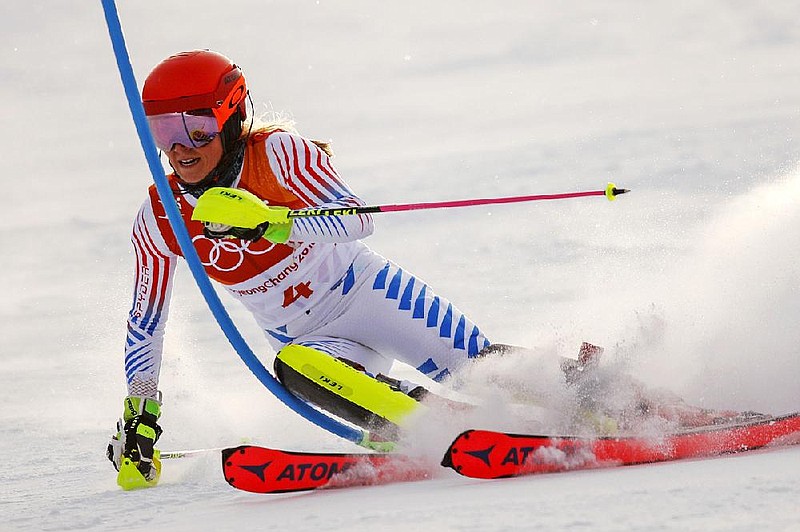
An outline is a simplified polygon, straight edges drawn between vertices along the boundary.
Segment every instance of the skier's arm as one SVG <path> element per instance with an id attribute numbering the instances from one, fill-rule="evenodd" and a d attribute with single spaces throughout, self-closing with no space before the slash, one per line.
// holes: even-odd
<path id="1" fill-rule="evenodd" d="M 366 203 L 353 193 L 340 177 L 331 163 L 329 156 L 314 143 L 298 135 L 283 132 L 273 134 L 268 138 L 266 149 L 270 164 L 281 185 L 306 203 L 308 207 L 335 208 L 362 206 Z M 371 215 L 365 214 L 354 216 L 331 216 L 295 219 L 288 240 L 322 242 L 346 242 L 364 238 L 372 234 L 374 227 Z"/>
<path id="2" fill-rule="evenodd" d="M 132 306 L 128 317 L 127 336 L 125 347 L 125 370 L 129 395 L 156 397 L 161 363 L 164 331 L 172 288 L 172 280 L 177 257 L 169 250 L 158 229 L 150 202 L 146 201 L 139 213 L 133 227 L 132 241 L 136 259 L 136 273 Z"/>
<path id="3" fill-rule="evenodd" d="M 118 483 L 126 489 L 131 489 L 143 482 L 151 486 L 157 482 L 160 470 L 159 462 L 154 458 L 154 446 L 161 433 L 161 429 L 157 422 L 160 416 L 161 406 L 158 384 L 161 362 L 164 328 L 167 316 L 176 256 L 169 250 L 158 229 L 149 199 L 140 210 L 133 227 L 132 240 L 136 258 L 136 270 L 133 303 L 129 314 L 125 350 L 125 366 L 128 394 L 124 401 L 122 418 L 118 421 L 116 433 L 112 437 L 106 449 L 107 456 L 119 473 Z M 135 474 L 131 475 L 131 468 L 135 470 Z"/>

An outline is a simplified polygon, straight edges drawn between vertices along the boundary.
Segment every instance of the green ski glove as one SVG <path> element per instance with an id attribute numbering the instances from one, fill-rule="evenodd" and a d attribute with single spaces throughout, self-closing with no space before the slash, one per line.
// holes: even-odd
<path id="1" fill-rule="evenodd" d="M 156 484 L 160 475 L 160 466 L 159 453 L 154 446 L 163 431 L 157 422 L 161 413 L 161 402 L 155 398 L 136 396 L 127 396 L 124 401 L 124 409 L 123 418 L 118 421 L 116 434 L 112 438 L 107 448 L 107 456 L 119 473 L 118 484 L 125 489 L 133 489 Z"/>
<path id="2" fill-rule="evenodd" d="M 293 225 L 293 219 L 285 222 L 277 223 L 264 222 L 253 228 L 236 227 L 212 222 L 204 222 L 204 235 L 209 239 L 232 238 L 254 241 L 264 238 L 274 243 L 281 244 L 285 243 L 289 239 Z"/>

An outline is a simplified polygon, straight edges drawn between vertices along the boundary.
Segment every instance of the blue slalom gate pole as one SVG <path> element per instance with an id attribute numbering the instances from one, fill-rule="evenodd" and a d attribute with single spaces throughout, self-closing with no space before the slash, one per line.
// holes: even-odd
<path id="1" fill-rule="evenodd" d="M 218 324 L 241 359 L 263 385 L 287 406 L 311 422 L 336 435 L 356 443 L 361 443 L 366 435 L 363 431 L 347 425 L 317 410 L 288 392 L 283 386 L 262 364 L 241 335 L 222 304 L 209 279 L 194 248 L 161 165 L 157 149 L 147 123 L 114 0 L 101 0 L 109 33 L 122 82 L 136 129 L 159 195 L 180 248 L 198 286 Z"/>

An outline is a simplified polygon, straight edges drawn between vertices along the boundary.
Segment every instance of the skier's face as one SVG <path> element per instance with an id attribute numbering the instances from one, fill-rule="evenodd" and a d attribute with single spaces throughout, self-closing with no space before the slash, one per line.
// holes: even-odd
<path id="1" fill-rule="evenodd" d="M 197 148 L 191 147 L 187 147 L 181 144 L 174 144 L 172 148 L 166 153 L 172 167 L 185 183 L 198 183 L 214 169 L 221 159 L 223 152 L 221 139 L 218 134 L 212 141 L 205 145 Z"/>

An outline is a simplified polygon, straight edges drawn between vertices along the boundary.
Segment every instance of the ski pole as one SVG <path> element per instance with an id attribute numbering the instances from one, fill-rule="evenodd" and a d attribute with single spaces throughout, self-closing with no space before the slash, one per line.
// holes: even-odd
<path id="1" fill-rule="evenodd" d="M 551 194 L 529 195 L 494 198 L 473 199 L 433 202 L 381 205 L 344 208 L 333 208 L 317 209 L 311 208 L 292 210 L 287 213 L 287 218 L 315 217 L 319 216 L 368 214 L 382 212 L 395 212 L 417 210 L 425 210 L 497 204 L 504 204 L 548 200 L 566 199 L 593 196 L 604 196 L 611 201 L 615 200 L 617 196 L 629 192 L 628 189 L 617 188 L 613 183 L 609 183 L 605 190 L 600 190 Z"/>
<path id="2" fill-rule="evenodd" d="M 326 208 L 305 208 L 293 210 L 276 209 L 264 204 L 260 198 L 245 190 L 221 187 L 214 187 L 205 192 L 198 200 L 192 215 L 192 219 L 210 223 L 217 223 L 239 227 L 253 228 L 264 222 L 275 223 L 287 223 L 290 219 L 329 216 L 342 216 L 368 214 L 382 212 L 393 212 L 474 206 L 576 198 L 592 196 L 603 196 L 612 201 L 629 190 L 616 187 L 612 182 L 603 190 L 490 198 L 418 203 Z"/>
<path id="3" fill-rule="evenodd" d="M 159 457 L 161 460 L 172 459 L 189 458 L 222 451 L 228 447 L 218 447 L 216 448 L 209 448 L 188 450 L 166 451 L 160 451 Z"/>

